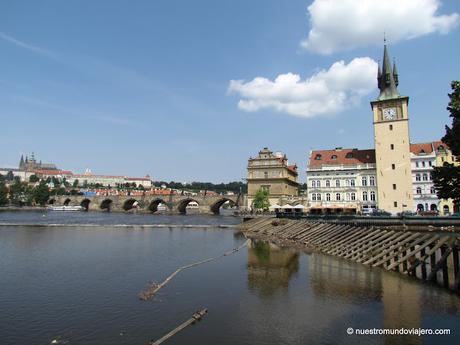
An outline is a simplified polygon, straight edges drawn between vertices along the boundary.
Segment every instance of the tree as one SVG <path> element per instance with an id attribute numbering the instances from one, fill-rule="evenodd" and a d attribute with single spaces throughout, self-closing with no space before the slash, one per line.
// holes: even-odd
<path id="1" fill-rule="evenodd" d="M 77 188 L 79 184 L 79 180 L 77 179 L 75 179 L 72 185 L 74 187 L 72 188 Z"/>
<path id="2" fill-rule="evenodd" d="M 256 192 L 253 203 L 253 207 L 256 209 L 268 210 L 268 209 L 270 205 L 269 200 L 268 198 L 269 194 L 268 190 L 260 188 L 257 192 Z"/>
<path id="3" fill-rule="evenodd" d="M 5 180 L 5 176 L 1 174 L 0 175 L 0 182 L 4 182 Z"/>
<path id="4" fill-rule="evenodd" d="M 443 199 L 452 199 L 456 205 L 460 203 L 460 166 L 445 162 L 442 167 L 435 167 L 433 170 L 433 179 L 438 198 Z M 460 81 L 452 81 L 451 86 L 453 92 L 449 94 L 450 101 L 447 108 L 452 118 L 452 126 L 450 127 L 446 125 L 446 133 L 442 140 L 450 149 L 457 162 L 460 161 Z"/>
<path id="5" fill-rule="evenodd" d="M 31 203 L 31 199 L 32 195 L 31 190 L 27 185 L 26 183 L 22 183 L 18 180 L 14 180 L 16 181 L 10 186 L 10 199 L 13 204 L 19 206 L 27 205 Z"/>
<path id="6" fill-rule="evenodd" d="M 14 175 L 12 171 L 8 171 L 8 173 L 6 175 L 6 180 L 9 181 L 13 181 L 14 179 Z"/>
<path id="7" fill-rule="evenodd" d="M 8 202 L 8 190 L 4 183 L 5 182 L 0 182 L 0 206 L 3 206 L 7 204 Z"/>
<path id="8" fill-rule="evenodd" d="M 33 200 L 38 204 L 42 206 L 46 204 L 48 200 L 50 195 L 50 191 L 45 181 L 41 181 L 38 186 L 35 187 L 33 191 Z"/>
<path id="9" fill-rule="evenodd" d="M 35 174 L 34 174 L 29 177 L 29 181 L 30 183 L 34 183 L 39 182 L 39 179 L 37 175 Z"/>

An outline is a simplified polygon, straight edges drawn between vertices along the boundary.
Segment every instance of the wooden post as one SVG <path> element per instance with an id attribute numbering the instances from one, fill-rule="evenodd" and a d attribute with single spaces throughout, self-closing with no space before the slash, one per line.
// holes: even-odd
<path id="1" fill-rule="evenodd" d="M 460 283 L 459 258 L 459 254 L 458 241 L 457 244 L 453 246 L 453 261 L 454 275 L 453 280 L 454 278 L 454 287 L 453 285 L 454 290 L 460 290 Z"/>

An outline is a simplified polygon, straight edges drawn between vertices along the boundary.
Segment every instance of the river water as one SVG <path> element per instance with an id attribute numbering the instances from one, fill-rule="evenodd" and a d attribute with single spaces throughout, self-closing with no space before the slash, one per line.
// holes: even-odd
<path id="1" fill-rule="evenodd" d="M 13 223 L 17 225 L 0 226 L 0 344 L 49 344 L 54 340 L 62 344 L 148 344 L 149 340 L 157 339 L 189 318 L 197 310 L 204 307 L 210 311 L 203 321 L 187 328 L 164 344 L 274 344 L 460 344 L 460 297 L 446 290 L 395 274 L 318 254 L 310 254 L 258 241 L 234 254 L 181 272 L 151 301 L 140 301 L 136 295 L 151 281 L 161 282 L 180 266 L 219 255 L 244 243 L 245 239 L 231 228 L 220 228 L 216 225 L 233 225 L 240 222 L 239 218 L 220 216 L 163 216 L 128 214 L 36 212 L 0 212 L 0 223 Z M 349 327 L 356 329 L 391 328 L 434 328 L 450 329 L 451 335 L 410 336 L 346 335 Z M 135 224 L 175 224 L 170 227 L 151 228 L 141 227 Z M 39 228 L 28 224 L 43 224 Z M 129 223 L 129 227 L 115 226 Z"/>

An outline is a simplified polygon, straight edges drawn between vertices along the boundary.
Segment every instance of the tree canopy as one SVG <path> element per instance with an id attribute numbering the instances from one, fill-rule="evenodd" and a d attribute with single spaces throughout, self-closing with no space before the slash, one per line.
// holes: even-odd
<path id="1" fill-rule="evenodd" d="M 8 190 L 4 183 L 2 182 L 0 182 L 0 206 L 3 206 L 7 204 L 8 202 Z"/>
<path id="2" fill-rule="evenodd" d="M 258 209 L 266 210 L 270 207 L 269 198 L 269 194 L 268 190 L 260 188 L 257 192 L 256 192 L 253 203 L 253 208 Z"/>
<path id="3" fill-rule="evenodd" d="M 435 167 L 433 171 L 433 179 L 438 198 L 445 199 L 453 199 L 454 203 L 458 205 L 460 202 L 460 168 L 459 164 L 453 164 L 446 162 L 442 167 Z M 452 91 L 449 95 L 450 101 L 447 108 L 452 119 L 452 123 L 451 127 L 446 125 L 446 133 L 442 140 L 450 149 L 457 162 L 460 162 L 460 81 L 452 81 L 451 85 Z"/>

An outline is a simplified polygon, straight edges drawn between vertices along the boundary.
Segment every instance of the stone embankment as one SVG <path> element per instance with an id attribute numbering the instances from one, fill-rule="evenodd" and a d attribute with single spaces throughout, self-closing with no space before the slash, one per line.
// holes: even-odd
<path id="1" fill-rule="evenodd" d="M 427 281 L 436 282 L 460 293 L 460 264 L 459 257 L 460 235 L 456 228 L 452 228 L 448 231 L 439 229 L 431 229 L 431 231 L 421 231 L 399 226 L 386 226 L 364 225 L 349 223 L 312 221 L 307 219 L 296 220 L 288 219 L 262 218 L 255 218 L 240 225 L 240 229 L 248 238 L 265 240 L 274 242 L 278 244 L 304 248 L 339 257 L 372 267 L 379 267 L 386 270 L 395 271 Z"/>

